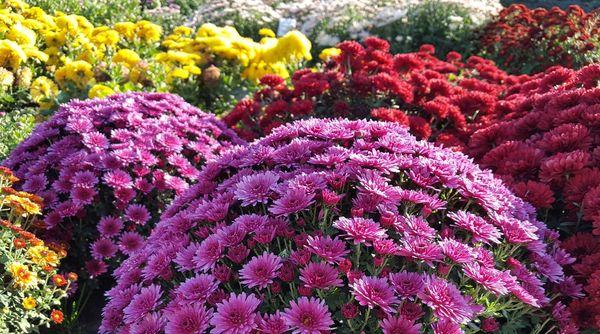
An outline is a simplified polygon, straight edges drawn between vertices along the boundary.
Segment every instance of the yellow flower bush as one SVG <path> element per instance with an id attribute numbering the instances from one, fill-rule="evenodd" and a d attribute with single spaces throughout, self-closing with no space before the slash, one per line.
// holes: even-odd
<path id="1" fill-rule="evenodd" d="M 61 300 L 67 296 L 67 292 L 72 282 L 73 275 L 64 276 L 58 273 L 57 268 L 61 260 L 66 254 L 63 248 L 53 245 L 48 245 L 27 230 L 28 226 L 35 222 L 35 216 L 40 214 L 42 203 L 41 199 L 36 196 L 27 193 L 16 191 L 11 188 L 13 182 L 18 181 L 8 169 L 0 167 L 0 326 L 0 333 L 22 333 L 37 332 L 39 327 L 48 327 L 51 323 L 56 321 L 52 315 L 60 311 Z"/>

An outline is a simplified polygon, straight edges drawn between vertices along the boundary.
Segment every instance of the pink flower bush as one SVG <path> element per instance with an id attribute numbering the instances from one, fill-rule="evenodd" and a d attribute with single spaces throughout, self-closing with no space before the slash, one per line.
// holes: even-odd
<path id="1" fill-rule="evenodd" d="M 161 212 L 174 196 L 183 192 L 199 175 L 198 167 L 226 148 L 241 142 L 236 135 L 213 117 L 186 103 L 176 95 L 129 93 L 112 96 L 103 100 L 75 101 L 62 106 L 52 118 L 38 126 L 29 138 L 16 148 L 3 164 L 11 167 L 24 182 L 19 187 L 45 198 L 44 239 L 59 242 L 75 247 L 68 253 L 81 255 L 91 276 L 98 276 L 107 270 L 106 260 L 113 258 L 118 254 L 131 254 L 144 244 L 143 238 L 158 219 Z"/>
<path id="2" fill-rule="evenodd" d="M 414 138 L 404 126 L 385 122 L 311 119 L 285 125 L 246 147 L 233 148 L 207 164 L 198 175 L 198 183 L 176 199 L 165 212 L 142 249 L 131 256 L 114 272 L 118 284 L 107 293 L 108 302 L 103 311 L 102 333 L 127 333 L 152 317 L 166 331 L 184 323 L 172 314 L 195 315 L 187 330 L 180 329 L 172 333 L 360 333 L 461 333 L 467 328 L 476 329 L 495 320 L 500 326 L 519 317 L 549 319 L 545 306 L 551 306 L 550 290 L 568 279 L 561 270 L 569 255 L 555 246 L 558 235 L 536 219 L 533 207 L 516 197 L 487 171 L 482 171 L 465 156 Z M 138 301 L 148 295 L 148 289 L 159 289 L 160 300 L 150 299 L 149 308 L 138 309 Z M 542 332 L 555 324 L 541 324 Z"/>

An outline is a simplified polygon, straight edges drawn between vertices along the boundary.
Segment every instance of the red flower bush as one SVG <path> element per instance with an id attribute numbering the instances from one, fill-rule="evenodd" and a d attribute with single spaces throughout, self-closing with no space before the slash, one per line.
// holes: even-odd
<path id="1" fill-rule="evenodd" d="M 256 138 L 268 133 L 274 128 L 293 119 L 312 117 L 326 118 L 343 117 L 354 119 L 369 118 L 395 122 L 410 126 L 413 133 L 419 138 L 432 139 L 447 145 L 461 147 L 470 133 L 475 129 L 487 123 L 496 110 L 497 101 L 509 83 L 519 82 L 525 79 L 508 75 L 496 67 L 492 62 L 479 57 L 471 57 L 463 64 L 460 54 L 453 52 L 449 53 L 445 62 L 433 56 L 433 46 L 424 45 L 420 52 L 394 55 L 389 52 L 389 45 L 386 41 L 375 38 L 367 38 L 363 45 L 350 41 L 340 43 L 341 54 L 315 72 L 309 69 L 298 70 L 292 77 L 293 88 L 286 87 L 284 80 L 275 76 L 266 76 L 261 81 L 264 88 L 255 93 L 254 98 L 241 101 L 223 120 L 244 138 Z"/>
<path id="2" fill-rule="evenodd" d="M 600 65 L 590 65 L 577 71 L 558 67 L 554 67 L 533 77 L 530 81 L 513 86 L 499 106 L 498 121 L 490 126 L 474 133 L 469 143 L 468 151 L 482 167 L 489 168 L 512 188 L 515 193 L 541 210 L 541 216 L 549 226 L 559 228 L 566 233 L 587 232 L 600 236 L 600 86 Z M 576 267 L 590 270 L 584 266 L 598 260 L 600 256 L 596 248 L 592 247 L 583 252 L 574 252 L 582 256 L 578 260 L 579 264 L 574 266 L 582 283 L 587 283 L 589 297 L 576 303 L 579 309 L 597 309 L 600 299 L 598 291 L 598 273 L 582 271 Z M 586 237 L 598 244 L 599 239 L 590 235 Z"/>
<path id="3" fill-rule="evenodd" d="M 554 65 L 560 65 L 577 68 L 600 60 L 600 9 L 587 13 L 578 6 L 572 5 L 565 10 L 555 7 L 549 10 L 541 8 L 531 9 L 521 4 L 516 4 L 503 9 L 495 20 L 491 22 L 483 29 L 480 41 L 480 47 L 483 54 L 496 62 L 511 73 L 530 73 L 542 71 Z"/>
<path id="4" fill-rule="evenodd" d="M 45 204 L 44 213 L 43 236 L 45 240 L 69 244 L 74 248 L 68 253 L 80 256 L 71 264 L 78 265 L 87 259 L 86 270 L 92 278 L 108 270 L 105 261 L 119 254 L 134 253 L 143 243 L 144 234 L 153 226 L 162 211 L 178 193 L 183 192 L 199 173 L 198 167 L 224 149 L 242 141 L 211 115 L 202 112 L 175 95 L 150 93 L 129 93 L 115 95 L 103 100 L 75 101 L 62 106 L 58 112 L 35 129 L 30 137 L 18 146 L 3 164 L 14 170 L 16 175 L 24 181 L 17 185 L 22 189 L 42 197 Z"/>
<path id="5" fill-rule="evenodd" d="M 552 302 L 546 292 L 573 281 L 563 275 L 562 265 L 573 261 L 556 243 L 557 234 L 536 220 L 533 207 L 515 196 L 488 171 L 482 171 L 465 156 L 413 138 L 403 126 L 388 122 L 309 119 L 275 128 L 272 134 L 245 147 L 229 150 L 203 168 L 197 184 L 175 200 L 156 226 L 143 249 L 129 257 L 115 273 L 118 285 L 106 294 L 110 299 L 103 312 L 102 333 L 142 332 L 191 333 L 385 333 L 463 333 L 463 328 L 491 330 L 528 317 L 546 320 L 550 317 L 539 308 Z M 576 329 L 558 303 L 553 313 L 566 334 Z M 540 324 L 539 331 L 549 330 L 554 324 Z"/>

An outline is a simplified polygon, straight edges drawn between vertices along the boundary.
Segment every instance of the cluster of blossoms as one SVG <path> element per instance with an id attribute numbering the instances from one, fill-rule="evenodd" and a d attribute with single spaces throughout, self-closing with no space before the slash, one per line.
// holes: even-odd
<path id="1" fill-rule="evenodd" d="M 230 333 L 326 333 L 463 333 L 463 329 L 491 331 L 527 313 L 549 319 L 540 308 L 552 303 L 547 291 L 552 285 L 570 295 L 579 293 L 561 268 L 573 259 L 555 244 L 558 235 L 536 219 L 533 208 L 515 196 L 487 171 L 482 171 L 465 156 L 414 138 L 405 127 L 389 122 L 309 119 L 282 126 L 246 147 L 233 148 L 205 165 L 198 177 L 199 183 L 175 200 L 156 226 L 144 247 L 125 261 L 115 272 L 118 285 L 107 293 L 109 300 L 103 312 L 102 333 Z M 563 329 L 574 329 L 560 303 L 556 305 L 554 314 Z M 543 323 L 540 332 L 552 325 Z"/>
<path id="2" fill-rule="evenodd" d="M 555 7 L 549 10 L 541 8 L 531 9 L 521 4 L 509 6 L 500 12 L 498 16 L 483 29 L 480 44 L 481 51 L 511 72 L 520 73 L 538 72 L 555 65 L 561 65 L 569 67 L 579 67 L 592 63 L 600 61 L 600 11 L 596 10 L 588 13 L 578 6 L 572 5 L 565 10 Z"/>
<path id="3" fill-rule="evenodd" d="M 292 76 L 293 87 L 288 88 L 283 79 L 266 75 L 262 80 L 264 88 L 257 91 L 252 99 L 243 100 L 223 119 L 226 124 L 234 128 L 243 138 L 256 138 L 268 133 L 274 128 L 293 119 L 311 117 L 327 118 L 331 117 L 366 118 L 396 122 L 409 126 L 419 138 L 435 140 L 448 146 L 462 146 L 472 131 L 490 122 L 496 111 L 498 100 L 509 84 L 522 81 L 527 78 L 510 76 L 500 70 L 491 62 L 479 57 L 471 57 L 465 62 L 461 61 L 461 55 L 455 52 L 448 53 L 446 62 L 433 56 L 434 48 L 430 45 L 424 45 L 419 52 L 393 55 L 389 51 L 389 44 L 381 39 L 371 37 L 364 40 L 364 46 L 354 41 L 346 41 L 339 44 L 337 49 L 327 49 L 323 52 L 331 57 L 321 70 L 301 69 Z"/>
<path id="4" fill-rule="evenodd" d="M 66 276 L 58 273 L 57 268 L 61 259 L 66 255 L 64 249 L 51 244 L 46 244 L 26 229 L 41 212 L 41 199 L 34 195 L 17 191 L 10 187 L 19 180 L 7 169 L 0 166 L 0 290 L 2 294 L 0 300 L 0 333 L 28 333 L 37 331 L 39 327 L 49 326 L 51 322 L 58 323 L 62 322 L 63 318 L 62 312 L 58 309 L 62 299 L 66 297 L 70 284 L 77 279 L 76 275 L 71 273 Z"/>
<path id="5" fill-rule="evenodd" d="M 509 185 L 517 195 L 525 199 L 540 210 L 548 225 L 559 228 L 569 234 L 584 232 L 600 235 L 600 106 L 600 65 L 588 65 L 577 71 L 559 67 L 554 67 L 532 77 L 530 81 L 512 87 L 502 103 L 502 112 L 495 123 L 474 133 L 469 143 L 468 153 L 483 167 L 489 168 Z M 577 254 L 600 256 L 595 247 Z M 600 305 L 600 299 L 597 293 L 590 293 L 590 298 L 594 298 L 596 310 Z M 595 280 L 596 290 L 600 284 L 598 273 L 587 277 Z M 580 262 L 591 262 L 589 258 Z"/>
<path id="6" fill-rule="evenodd" d="M 41 235 L 44 240 L 68 244 L 73 247 L 72 253 L 87 261 L 86 270 L 93 277 L 106 272 L 106 260 L 118 254 L 130 254 L 142 246 L 144 233 L 149 230 L 158 219 L 160 213 L 176 194 L 182 193 L 199 174 L 198 166 L 233 144 L 241 143 L 237 136 L 211 115 L 202 112 L 175 95 L 156 93 L 127 93 L 114 95 L 104 100 L 74 101 L 61 107 L 54 116 L 37 127 L 29 138 L 19 145 L 3 163 L 11 168 L 23 181 L 18 187 L 43 198 L 45 205 Z"/>
<path id="7" fill-rule="evenodd" d="M 189 85 L 215 88 L 215 83 L 220 83 L 220 73 L 215 74 L 212 66 L 224 68 L 231 77 L 240 78 L 242 87 L 245 78 L 254 80 L 267 73 L 286 76 L 288 67 L 310 57 L 310 42 L 301 34 L 295 31 L 277 40 L 272 33 L 259 42 L 240 36 L 233 27 L 218 28 L 213 25 L 207 25 L 196 30 L 183 26 L 175 28 L 171 34 L 163 38 L 162 28 L 158 25 L 145 20 L 134 22 L 118 22 L 111 26 L 95 26 L 84 17 L 58 12 L 51 16 L 38 7 L 31 7 L 18 0 L 11 0 L 0 5 L 0 94 L 6 94 L 12 98 L 10 104 L 0 104 L 0 109 L 17 110 L 23 106 L 37 105 L 43 110 L 53 110 L 59 104 L 74 98 L 88 98 L 104 97 L 115 92 L 132 91 L 183 91 Z"/>

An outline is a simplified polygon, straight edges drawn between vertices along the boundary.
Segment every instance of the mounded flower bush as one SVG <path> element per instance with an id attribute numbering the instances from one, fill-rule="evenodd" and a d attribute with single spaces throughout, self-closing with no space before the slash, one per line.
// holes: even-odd
<path id="1" fill-rule="evenodd" d="M 509 76 L 495 66 L 492 62 L 479 57 L 471 57 L 464 63 L 457 52 L 449 52 L 446 62 L 433 56 L 434 48 L 430 45 L 424 45 L 418 53 L 396 54 L 389 53 L 389 43 L 379 38 L 367 38 L 363 45 L 353 41 L 346 41 L 339 44 L 337 49 L 326 51 L 322 56 L 330 58 L 320 70 L 301 69 L 292 76 L 293 88 L 286 87 L 284 80 L 273 76 L 267 76 L 262 79 L 264 88 L 255 93 L 253 99 L 243 100 L 223 119 L 227 124 L 236 129 L 241 136 L 247 138 L 257 138 L 278 126 L 291 120 L 310 117 L 329 118 L 333 117 L 368 118 L 395 122 L 410 126 L 412 132 L 420 138 L 428 138 L 450 146 L 461 148 L 474 130 L 489 123 L 496 111 L 497 104 L 508 84 L 523 81 L 526 77 Z"/>
<path id="2" fill-rule="evenodd" d="M 42 197 L 45 203 L 43 224 L 39 227 L 45 240 L 72 246 L 70 253 L 79 257 L 71 265 L 78 265 L 86 260 L 86 271 L 92 278 L 108 270 L 105 261 L 119 254 L 129 254 L 142 247 L 144 236 L 157 221 L 161 212 L 176 194 L 182 193 L 199 175 L 198 167 L 221 151 L 242 141 L 211 115 L 202 112 L 175 95 L 152 93 L 128 93 L 115 95 L 102 100 L 74 101 L 61 107 L 58 112 L 47 121 L 36 127 L 31 136 L 17 147 L 3 164 L 11 168 L 22 181 L 18 184 L 19 188 Z"/>
<path id="3" fill-rule="evenodd" d="M 554 326 L 541 308 L 553 303 L 550 289 L 569 281 L 561 267 L 573 260 L 556 245 L 558 235 L 535 218 L 534 208 L 515 196 L 487 171 L 482 171 L 465 156 L 414 138 L 404 126 L 387 122 L 310 119 L 285 125 L 246 147 L 231 150 L 205 166 L 198 177 L 199 183 L 177 198 L 163 215 L 142 249 L 127 259 L 115 272 L 117 286 L 107 293 L 109 300 L 103 312 L 102 333 L 139 332 L 194 333 L 288 333 L 360 333 L 461 333 L 468 327 L 470 332 L 513 326 L 527 316 L 543 332 Z M 557 304 L 554 313 L 564 329 L 571 326 L 561 304 Z"/>
<path id="4" fill-rule="evenodd" d="M 600 228 L 600 65 L 590 65 L 577 71 L 558 67 L 554 67 L 533 77 L 531 81 L 513 87 L 503 103 L 503 112 L 496 123 L 475 133 L 469 144 L 469 152 L 484 168 L 489 168 L 509 185 L 517 195 L 525 199 L 540 210 L 540 216 L 549 226 L 558 228 L 568 234 L 580 232 L 593 233 L 587 236 L 579 234 L 567 241 L 575 254 L 582 256 L 573 268 L 589 292 L 587 309 L 578 308 L 586 314 L 600 314 L 600 300 L 598 293 L 600 285 L 600 272 L 593 273 L 594 266 L 584 265 L 595 262 L 600 256 L 598 248 Z M 596 318 L 594 327 L 600 327 L 600 319 Z M 595 317 L 583 315 L 581 319 Z"/>

